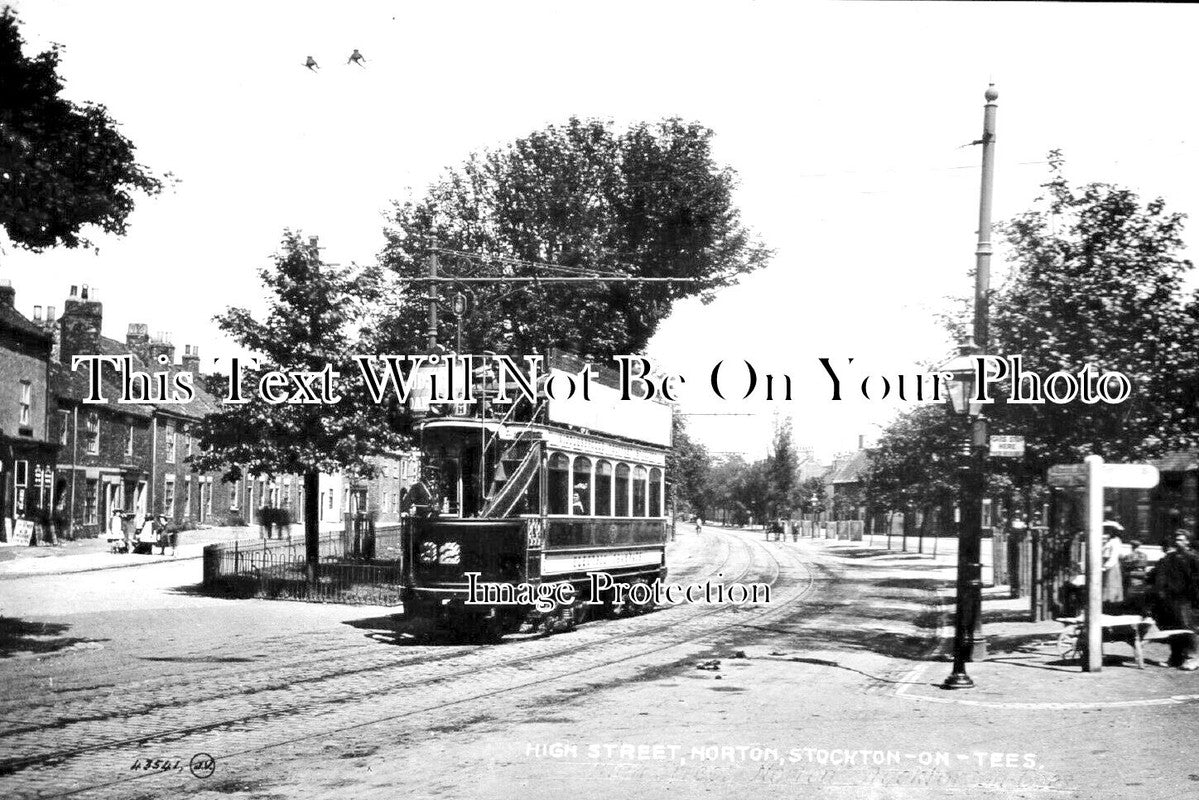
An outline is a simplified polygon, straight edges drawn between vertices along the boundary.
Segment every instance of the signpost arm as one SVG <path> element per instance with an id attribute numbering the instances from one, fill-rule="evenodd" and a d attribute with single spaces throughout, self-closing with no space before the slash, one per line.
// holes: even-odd
<path id="1" fill-rule="evenodd" d="M 1102 563 L 1101 544 L 1104 504 L 1104 487 L 1101 475 L 1102 457 L 1095 455 L 1086 456 L 1087 525 L 1086 574 L 1087 600 L 1085 620 L 1086 638 L 1086 659 L 1083 669 L 1087 672 L 1100 672 L 1102 665 Z"/>

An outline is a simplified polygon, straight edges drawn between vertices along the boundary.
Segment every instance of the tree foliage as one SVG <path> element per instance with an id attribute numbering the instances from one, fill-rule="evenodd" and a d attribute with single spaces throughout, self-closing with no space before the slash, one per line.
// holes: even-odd
<path id="1" fill-rule="evenodd" d="M 684 417 L 676 412 L 672 419 L 672 447 L 667 456 L 667 475 L 672 478 L 675 496 L 675 515 L 691 513 L 706 518 L 711 501 L 711 458 L 705 446 L 691 438 L 687 430 Z"/>
<path id="2" fill-rule="evenodd" d="M 231 480 L 244 472 L 258 475 L 332 472 L 348 469 L 370 474 L 369 457 L 404 444 L 389 420 L 390 408 L 372 404 L 352 356 L 359 352 L 349 323 L 356 318 L 354 295 L 357 277 L 349 270 L 322 263 L 318 254 L 295 233 L 287 231 L 273 265 L 259 271 L 268 293 L 269 309 L 261 321 L 244 308 L 231 308 L 216 317 L 217 325 L 239 345 L 259 357 L 259 368 L 246 371 L 242 394 L 250 400 L 243 404 L 225 404 L 203 421 L 200 438 L 203 453 L 195 460 L 198 470 L 224 469 Z M 267 404 L 256 395 L 257 379 L 268 370 L 319 372 L 328 365 L 338 372 L 337 389 L 341 399 L 335 404 Z"/>
<path id="3" fill-rule="evenodd" d="M 13 242 L 34 251 L 56 246 L 75 247 L 88 244 L 79 234 L 83 226 L 94 225 L 108 233 L 125 234 L 127 218 L 134 208 L 134 192 L 153 196 L 162 190 L 162 180 L 135 161 L 133 144 L 121 133 L 103 105 L 76 104 L 60 96 L 64 86 L 58 74 L 59 54 L 58 47 L 27 58 L 14 13 L 7 7 L 0 12 L 0 156 L 0 222 Z"/>
<path id="4" fill-rule="evenodd" d="M 1086 365 L 1099 372 L 1116 370 L 1131 379 L 1134 393 L 1124 403 L 1006 404 L 998 391 L 999 402 L 986 408 L 991 433 L 1023 435 L 1027 444 L 1025 459 L 991 459 L 987 465 L 991 492 L 1033 484 L 1053 463 L 1076 463 L 1092 452 L 1114 461 L 1138 460 L 1169 450 L 1195 446 L 1199 428 L 1199 297 L 1185 285 L 1193 264 L 1181 256 L 1183 215 L 1168 211 L 1160 198 L 1144 203 L 1130 190 L 1100 182 L 1072 188 L 1062 176 L 1060 155 L 1051 153 L 1052 177 L 1036 207 L 1001 226 L 1010 249 L 1010 275 L 991 299 L 991 353 L 1022 356 L 1024 369 L 1044 377 L 1060 370 L 1076 374 Z M 967 435 L 963 421 L 939 407 L 924 406 L 899 417 L 887 428 L 874 455 L 869 484 L 873 499 L 891 508 L 935 506 L 953 495 L 957 481 L 957 459 Z"/>
<path id="5" fill-rule="evenodd" d="M 959 480 L 957 471 L 963 463 L 963 449 L 968 440 L 969 432 L 964 419 L 950 414 L 944 407 L 924 405 L 900 415 L 884 431 L 871 455 L 871 465 L 865 482 L 871 502 L 887 508 L 897 509 L 940 505 L 955 495 Z"/>
<path id="6" fill-rule="evenodd" d="M 478 301 L 464 330 L 463 350 L 535 353 L 557 346 L 603 358 L 616 354 L 641 352 L 676 300 L 697 295 L 706 297 L 767 262 L 769 255 L 742 224 L 732 199 L 736 175 L 712 159 L 712 130 L 676 118 L 617 131 L 611 122 L 571 118 L 566 124 L 550 126 L 500 148 L 472 155 L 461 166 L 447 171 L 420 200 L 396 204 L 381 259 L 400 281 L 423 275 L 434 247 L 512 260 L 486 264 L 486 274 L 525 276 L 546 274 L 527 264 L 557 264 L 568 268 L 627 273 L 636 276 L 696 279 L 694 283 L 516 284 L 477 290 Z M 378 329 L 379 342 L 402 353 L 424 342 L 424 291 L 409 284 Z M 454 341 L 452 320 L 442 317 L 439 340 Z M 441 255 L 442 262 L 452 273 L 464 270 L 451 256 Z"/>
<path id="7" fill-rule="evenodd" d="M 1126 374 L 1133 383 L 1133 394 L 1125 403 L 1008 405 L 987 413 L 1009 430 L 1027 436 L 1030 465 L 1039 471 L 1056 462 L 1075 462 L 1092 452 L 1111 460 L 1131 460 L 1182 447 L 1195 446 L 1199 427 L 1199 294 L 1186 291 L 1185 278 L 1194 266 L 1181 256 L 1184 214 L 1168 211 L 1160 198 L 1144 203 L 1129 189 L 1098 183 L 1073 188 L 1063 178 L 1057 161 L 1042 205 L 1013 219 L 1002 228 L 1012 251 L 1012 277 L 994 296 L 993 339 L 997 352 L 1023 355 L 1026 369 L 1045 375 L 1060 370 L 1076 373 L 1085 365 Z"/>
<path id="8" fill-rule="evenodd" d="M 765 468 L 768 484 L 770 518 L 789 517 L 799 501 L 798 494 L 799 483 L 798 468 L 798 458 L 793 440 L 791 419 L 786 415 L 776 421 L 772 450 L 766 462 Z"/>

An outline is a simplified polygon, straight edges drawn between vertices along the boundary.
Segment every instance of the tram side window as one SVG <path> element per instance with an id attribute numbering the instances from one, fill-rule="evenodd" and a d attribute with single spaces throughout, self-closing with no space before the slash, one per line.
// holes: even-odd
<path id="1" fill-rule="evenodd" d="M 548 469 L 548 514 L 565 514 L 569 512 L 570 494 L 569 458 L 560 453 L 555 453 L 549 458 Z"/>
<path id="2" fill-rule="evenodd" d="M 625 464 L 618 464 L 616 469 L 615 486 L 615 516 L 622 517 L 626 517 L 630 516 L 629 509 L 629 467 Z"/>
<path id="3" fill-rule="evenodd" d="M 647 489 L 648 473 L 645 467 L 639 465 L 634 468 L 633 475 L 633 503 L 632 516 L 636 516 L 640 517 L 647 516 Z"/>
<path id="4" fill-rule="evenodd" d="M 591 488 L 592 480 L 590 459 L 583 457 L 576 457 L 573 466 L 572 491 L 572 506 L 571 513 L 575 515 L 589 515 L 591 511 Z"/>
<path id="5" fill-rule="evenodd" d="M 610 462 L 601 460 L 596 463 L 595 488 L 595 515 L 600 516 L 612 516 L 611 498 L 612 488 L 612 466 Z"/>
<path id="6" fill-rule="evenodd" d="M 650 470 L 649 487 L 649 503 L 650 507 L 649 512 L 649 517 L 658 517 L 662 516 L 661 500 L 662 500 L 662 470 L 656 467 Z"/>

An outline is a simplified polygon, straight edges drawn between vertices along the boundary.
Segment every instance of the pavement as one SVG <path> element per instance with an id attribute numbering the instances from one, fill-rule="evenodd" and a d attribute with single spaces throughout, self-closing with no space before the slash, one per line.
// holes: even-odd
<path id="1" fill-rule="evenodd" d="M 110 545 L 105 537 L 62 540 L 55 544 L 41 544 L 32 547 L 16 545 L 0 547 L 0 578 L 33 575 L 50 575 L 144 566 L 167 560 L 201 559 L 203 548 L 209 544 L 262 539 L 257 526 L 213 526 L 193 529 L 181 532 L 173 556 L 169 547 L 164 556 L 156 545 L 152 554 L 113 553 Z"/>

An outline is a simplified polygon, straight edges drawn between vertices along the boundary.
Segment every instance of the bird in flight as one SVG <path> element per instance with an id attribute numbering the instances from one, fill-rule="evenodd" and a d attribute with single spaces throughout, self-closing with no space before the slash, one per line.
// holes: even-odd
<path id="1" fill-rule="evenodd" d="M 347 64 L 354 63 L 361 67 L 365 67 L 365 59 L 356 47 L 347 61 Z"/>
<path id="2" fill-rule="evenodd" d="M 314 72 L 319 70 L 319 66 L 315 60 L 312 56 L 307 56 L 306 62 L 304 64 L 307 68 Z"/>

